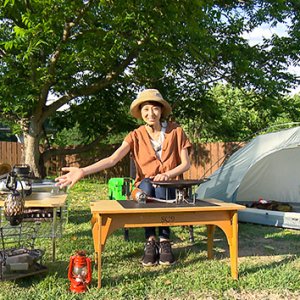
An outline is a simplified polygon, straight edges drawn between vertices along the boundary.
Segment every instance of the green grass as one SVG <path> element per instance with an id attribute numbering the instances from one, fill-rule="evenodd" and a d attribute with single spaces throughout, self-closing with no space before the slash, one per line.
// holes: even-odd
<path id="1" fill-rule="evenodd" d="M 178 259 L 177 265 L 170 267 L 155 267 L 146 269 L 139 265 L 143 250 L 144 236 L 143 229 L 129 229 L 130 242 L 124 241 L 123 230 L 116 231 L 107 241 L 106 247 L 103 253 L 102 288 L 97 290 L 97 277 L 96 270 L 93 271 L 93 280 L 88 292 L 81 295 L 73 294 L 68 291 L 69 284 L 67 273 L 69 258 L 77 249 L 85 249 L 90 257 L 93 257 L 93 245 L 91 231 L 89 203 L 91 200 L 107 198 L 107 186 L 90 180 L 84 180 L 71 190 L 68 195 L 69 211 L 69 221 L 65 226 L 62 237 L 57 242 L 57 262 L 51 262 L 51 239 L 37 239 L 36 247 L 46 250 L 44 262 L 49 270 L 45 276 L 33 276 L 14 281 L 1 282 L 0 299 L 106 299 L 241 299 L 300 299 L 300 231 L 249 224 L 239 224 L 239 281 L 232 280 L 230 273 L 230 265 L 227 241 L 222 231 L 217 229 L 214 242 L 215 260 L 206 260 L 206 228 L 200 226 L 194 227 L 195 237 L 195 243 L 191 245 L 187 228 L 183 227 L 172 227 L 175 254 Z"/>

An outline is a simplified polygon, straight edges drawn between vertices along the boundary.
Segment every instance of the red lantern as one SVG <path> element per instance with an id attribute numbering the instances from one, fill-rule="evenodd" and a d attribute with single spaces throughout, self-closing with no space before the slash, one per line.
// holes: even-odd
<path id="1" fill-rule="evenodd" d="M 71 282 L 70 289 L 72 292 L 81 293 L 85 292 L 87 290 L 87 286 L 90 284 L 92 277 L 91 259 L 87 257 L 86 256 L 85 251 L 78 251 L 76 255 L 70 257 L 70 260 L 68 272 L 68 278 Z"/>

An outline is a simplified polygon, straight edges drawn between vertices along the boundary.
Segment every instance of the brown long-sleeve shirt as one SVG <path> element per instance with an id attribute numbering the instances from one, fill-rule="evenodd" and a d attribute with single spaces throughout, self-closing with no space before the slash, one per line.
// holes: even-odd
<path id="1" fill-rule="evenodd" d="M 125 137 L 125 141 L 129 144 L 136 168 L 136 173 L 135 186 L 138 186 L 142 179 L 154 176 L 158 174 L 166 172 L 178 166 L 181 162 L 180 154 L 182 149 L 188 149 L 192 146 L 182 128 L 178 124 L 169 122 L 166 129 L 164 143 L 163 141 L 161 160 L 158 159 L 152 146 L 150 141 L 150 137 L 144 125 L 141 126 L 137 129 L 131 132 Z"/>

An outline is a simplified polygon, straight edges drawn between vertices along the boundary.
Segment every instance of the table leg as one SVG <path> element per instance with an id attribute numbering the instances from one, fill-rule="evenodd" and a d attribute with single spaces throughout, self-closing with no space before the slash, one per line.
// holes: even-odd
<path id="1" fill-rule="evenodd" d="M 52 259 L 53 263 L 55 261 L 56 245 L 56 229 L 57 223 L 56 225 L 57 219 L 57 208 L 53 208 L 53 212 L 52 227 Z"/>
<path id="2" fill-rule="evenodd" d="M 230 255 L 231 267 L 231 274 L 233 279 L 238 279 L 238 221 L 237 212 L 234 212 L 232 218 L 232 236 L 230 241 L 229 242 Z"/>
<path id="3" fill-rule="evenodd" d="M 212 259 L 213 257 L 213 243 L 215 228 L 217 226 L 213 225 L 206 225 L 207 229 L 207 253 L 208 259 Z"/>
<path id="4" fill-rule="evenodd" d="M 97 216 L 98 235 L 98 249 L 99 247 L 98 251 L 97 256 L 98 280 L 98 288 L 101 288 L 101 277 L 102 259 L 102 250 L 101 233 L 101 225 L 102 219 L 100 215 Z"/>

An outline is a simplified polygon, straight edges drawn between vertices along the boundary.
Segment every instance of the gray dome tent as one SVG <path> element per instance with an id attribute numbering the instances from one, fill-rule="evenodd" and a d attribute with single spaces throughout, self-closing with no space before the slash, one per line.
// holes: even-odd
<path id="1" fill-rule="evenodd" d="M 281 202 L 296 203 L 300 203 L 300 127 L 296 127 L 258 136 L 242 148 L 237 151 L 217 170 L 210 176 L 210 180 L 200 185 L 196 191 L 198 198 L 214 198 L 229 202 L 252 202 L 257 201 L 261 198 Z M 246 210 L 240 214 L 248 214 Z M 300 227 L 300 217 L 299 220 L 299 229 Z"/>

